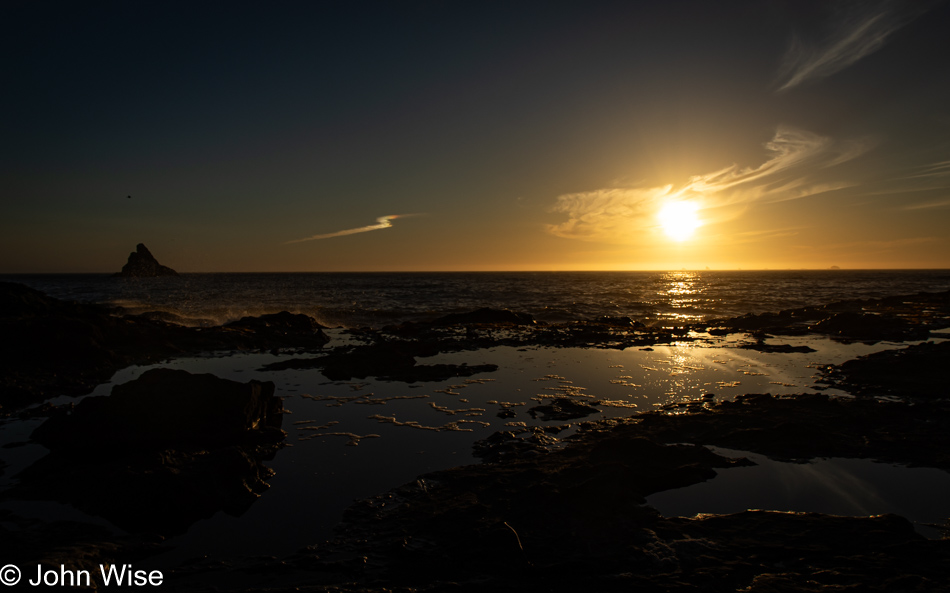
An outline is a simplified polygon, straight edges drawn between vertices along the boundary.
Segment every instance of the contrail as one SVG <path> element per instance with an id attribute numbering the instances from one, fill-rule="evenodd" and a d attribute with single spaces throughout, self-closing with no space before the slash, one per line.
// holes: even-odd
<path id="1" fill-rule="evenodd" d="M 310 237 L 284 242 L 284 244 L 289 244 L 330 238 L 348 235 L 393 227 L 392 226 L 391 220 L 398 218 L 402 218 L 414 216 L 418 216 L 418 214 L 404 214 L 400 215 L 390 215 L 377 218 L 377 224 L 338 231 L 331 233 L 315 235 Z"/>

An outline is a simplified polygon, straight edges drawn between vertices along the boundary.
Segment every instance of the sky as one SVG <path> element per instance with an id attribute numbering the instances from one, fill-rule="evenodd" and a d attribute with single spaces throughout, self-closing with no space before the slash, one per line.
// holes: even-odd
<path id="1" fill-rule="evenodd" d="M 160 262 L 181 272 L 322 271 L 589 270 L 852 268 L 950 268 L 950 2 L 795 0 L 567 2 L 48 2 L 4 2 L 0 23 L 0 109 L 0 273 L 116 272 L 139 243 L 145 243 Z"/>

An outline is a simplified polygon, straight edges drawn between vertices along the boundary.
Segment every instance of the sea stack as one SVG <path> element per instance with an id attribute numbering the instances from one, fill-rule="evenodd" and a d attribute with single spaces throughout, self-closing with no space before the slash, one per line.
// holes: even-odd
<path id="1" fill-rule="evenodd" d="M 150 252 L 145 245 L 141 243 L 137 245 L 135 252 L 130 253 L 127 263 L 123 266 L 122 270 L 115 275 L 121 277 L 147 277 L 170 276 L 179 276 L 176 271 L 159 263 Z"/>

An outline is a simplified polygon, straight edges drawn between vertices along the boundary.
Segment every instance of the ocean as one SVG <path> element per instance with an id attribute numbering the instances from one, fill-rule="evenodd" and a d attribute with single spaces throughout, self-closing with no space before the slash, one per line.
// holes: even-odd
<path id="1" fill-rule="evenodd" d="M 132 314 L 158 310 L 179 315 L 187 325 L 216 325 L 246 316 L 285 311 L 308 314 L 329 327 L 378 327 L 405 321 L 418 321 L 483 307 L 501 308 L 530 314 L 540 321 L 559 322 L 594 319 L 605 316 L 625 316 L 649 324 L 660 322 L 692 322 L 854 299 L 950 289 L 950 270 L 829 270 L 825 271 L 680 271 L 658 272 L 518 272 L 396 273 L 191 273 L 169 278 L 129 279 L 102 274 L 4 275 L 0 280 L 23 283 L 57 298 L 117 306 Z"/>

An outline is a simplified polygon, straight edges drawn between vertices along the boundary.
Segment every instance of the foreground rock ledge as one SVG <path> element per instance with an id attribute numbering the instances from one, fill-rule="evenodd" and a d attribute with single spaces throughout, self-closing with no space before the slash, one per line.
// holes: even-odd
<path id="1" fill-rule="evenodd" d="M 274 473 L 262 463 L 275 455 L 286 435 L 281 429 L 281 404 L 272 382 L 236 382 L 209 375 L 194 375 L 181 370 L 153 369 L 131 382 L 115 386 L 111 396 L 87 397 L 71 410 L 61 410 L 35 429 L 31 439 L 49 448 L 52 453 L 18 475 L 19 483 L 3 495 L 8 499 L 49 500 L 68 503 L 85 512 L 105 518 L 127 531 L 174 535 L 185 531 L 190 525 L 221 510 L 236 516 L 244 512 L 268 486 L 265 481 Z"/>

